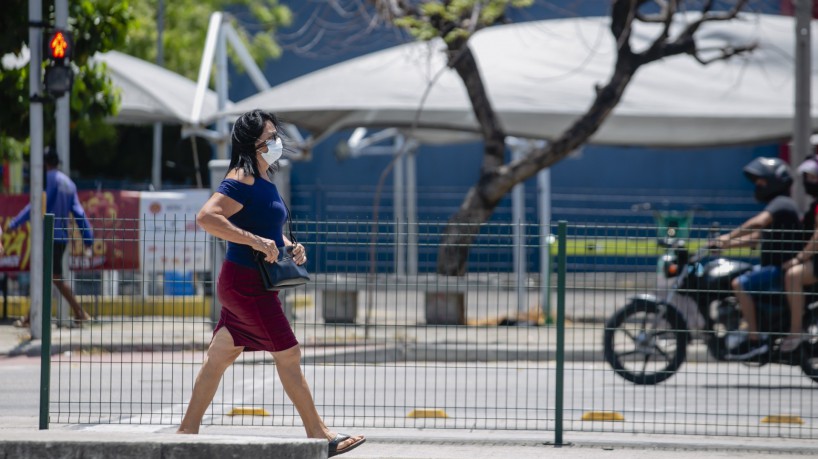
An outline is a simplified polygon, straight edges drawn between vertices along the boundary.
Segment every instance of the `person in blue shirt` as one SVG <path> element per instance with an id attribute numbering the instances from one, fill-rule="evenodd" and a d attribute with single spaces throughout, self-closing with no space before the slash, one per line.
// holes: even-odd
<path id="1" fill-rule="evenodd" d="M 77 324 L 90 320 L 89 314 L 82 309 L 69 284 L 63 280 L 62 259 L 70 240 L 70 221 L 72 216 L 82 234 L 86 256 L 90 255 L 93 238 L 92 229 L 84 210 L 80 203 L 75 184 L 69 177 L 58 169 L 60 160 L 56 151 L 47 147 L 44 153 L 44 162 L 46 170 L 46 212 L 55 215 L 54 228 L 53 261 L 53 283 L 60 293 L 68 302 L 72 309 Z M 31 205 L 27 204 L 10 222 L 8 230 L 15 230 L 30 220 Z M 25 327 L 29 327 L 29 316 L 25 316 L 18 325 Z"/>

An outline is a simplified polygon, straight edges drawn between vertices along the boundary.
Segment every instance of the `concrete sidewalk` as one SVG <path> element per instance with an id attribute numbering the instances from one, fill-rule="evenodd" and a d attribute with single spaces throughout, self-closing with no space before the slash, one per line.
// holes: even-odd
<path id="1" fill-rule="evenodd" d="M 434 458 L 439 459 L 509 458 L 522 459 L 547 458 L 594 458 L 617 459 L 652 458 L 675 459 L 699 459 L 704 453 L 710 458 L 814 456 L 818 448 L 817 441 L 767 438 L 749 438 L 653 436 L 621 433 L 572 433 L 566 436 L 561 447 L 553 445 L 553 432 L 459 431 L 445 431 L 414 429 L 369 429 L 356 429 L 367 436 L 367 443 L 341 456 L 346 459 L 365 458 L 404 459 Z M 199 436 L 180 436 L 172 433 L 175 428 L 168 426 L 65 426 L 42 431 L 28 429 L 0 427 L 0 457 L 19 458 L 174 458 L 237 458 L 258 457 L 288 459 L 322 459 L 327 457 L 326 441 L 304 439 L 302 428 L 227 427 L 204 427 Z"/>

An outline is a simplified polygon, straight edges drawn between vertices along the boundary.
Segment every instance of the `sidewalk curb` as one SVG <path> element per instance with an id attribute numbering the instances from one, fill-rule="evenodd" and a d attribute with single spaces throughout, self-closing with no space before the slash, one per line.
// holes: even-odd
<path id="1" fill-rule="evenodd" d="M 523 345 L 506 345 L 500 344 L 490 345 L 479 343 L 411 343 L 407 344 L 390 343 L 379 345 L 336 346 L 302 346 L 302 362 L 306 364 L 422 362 L 483 362 L 506 361 L 536 361 L 540 362 L 555 361 L 557 353 L 555 347 L 534 347 Z M 101 343 L 92 349 L 113 353 L 203 351 L 207 349 L 207 343 L 140 345 L 125 343 Z M 605 362 L 603 348 L 588 346 L 567 347 L 563 353 L 566 362 Z M 39 340 L 32 340 L 17 346 L 6 353 L 0 351 L 0 356 L 5 355 L 9 357 L 24 356 L 35 357 L 40 356 L 42 349 Z M 703 362 L 713 361 L 704 345 L 693 345 L 688 347 L 686 362 Z M 51 355 L 82 351 L 83 347 L 79 345 L 63 344 L 54 344 L 51 349 Z M 254 353 L 243 361 L 254 362 L 268 358 L 265 353 Z"/>
<path id="2" fill-rule="evenodd" d="M 370 435 L 367 441 L 374 446 L 379 443 L 390 444 L 407 444 L 416 445 L 421 444 L 447 446 L 505 445 L 514 446 L 539 446 L 557 448 L 629 449 L 638 450 L 657 450 L 725 452 L 739 452 L 778 453 L 792 455 L 814 455 L 817 447 L 809 445 L 796 445 L 792 446 L 767 444 L 763 445 L 746 444 L 739 441 L 731 442 L 718 438 L 707 437 L 686 442 L 677 440 L 673 441 L 659 441 L 646 438 L 639 440 L 575 440 L 570 438 L 564 439 L 563 445 L 557 445 L 545 438 L 541 441 L 530 439 L 516 440 L 511 438 L 507 439 L 471 439 L 465 440 L 461 438 L 409 438 L 405 437 L 375 436 Z M 650 434 L 642 434 L 648 438 Z M 568 432 L 570 437 L 573 432 Z"/>
<path id="3" fill-rule="evenodd" d="M 261 437 L 215 435 L 203 435 L 193 436 L 169 434 L 109 433 L 103 436 L 94 433 L 86 434 L 74 431 L 69 432 L 52 430 L 36 431 L 1 429 L 0 434 L 0 457 L 24 457 L 50 458 L 79 457 L 91 459 L 126 458 L 171 459 L 194 459 L 207 458 L 220 459 L 230 457 L 261 457 L 279 459 L 322 459 L 327 457 L 327 441 L 304 439 L 277 439 Z"/>

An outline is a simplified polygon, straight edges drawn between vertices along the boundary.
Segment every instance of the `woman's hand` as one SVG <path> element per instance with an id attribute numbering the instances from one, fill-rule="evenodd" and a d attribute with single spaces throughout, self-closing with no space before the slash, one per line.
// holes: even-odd
<path id="1" fill-rule="evenodd" d="M 265 256 L 265 261 L 272 263 L 277 261 L 278 257 L 279 251 L 274 240 L 264 238 L 259 236 L 255 236 L 251 245 L 252 248 L 259 252 L 263 253 Z"/>
<path id="2" fill-rule="evenodd" d="M 300 265 L 304 264 L 307 260 L 306 253 L 304 246 L 297 242 L 292 250 L 292 257 L 296 264 Z"/>

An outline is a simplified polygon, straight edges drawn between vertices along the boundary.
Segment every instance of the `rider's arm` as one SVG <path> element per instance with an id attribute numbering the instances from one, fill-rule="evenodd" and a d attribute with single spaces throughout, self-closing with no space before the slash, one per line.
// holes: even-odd
<path id="1" fill-rule="evenodd" d="M 761 238 L 761 229 L 768 227 L 773 223 L 773 217 L 770 212 L 764 211 L 751 218 L 735 229 L 728 233 L 719 236 L 716 241 L 719 247 L 724 249 L 751 246 L 755 246 Z"/>
<path id="2" fill-rule="evenodd" d="M 803 263 L 809 260 L 813 257 L 815 253 L 818 248 L 818 226 L 815 226 L 816 228 L 809 241 L 805 245 L 800 252 L 796 254 L 795 258 L 798 262 Z M 818 223 L 818 215 L 816 215 L 816 223 Z"/>

